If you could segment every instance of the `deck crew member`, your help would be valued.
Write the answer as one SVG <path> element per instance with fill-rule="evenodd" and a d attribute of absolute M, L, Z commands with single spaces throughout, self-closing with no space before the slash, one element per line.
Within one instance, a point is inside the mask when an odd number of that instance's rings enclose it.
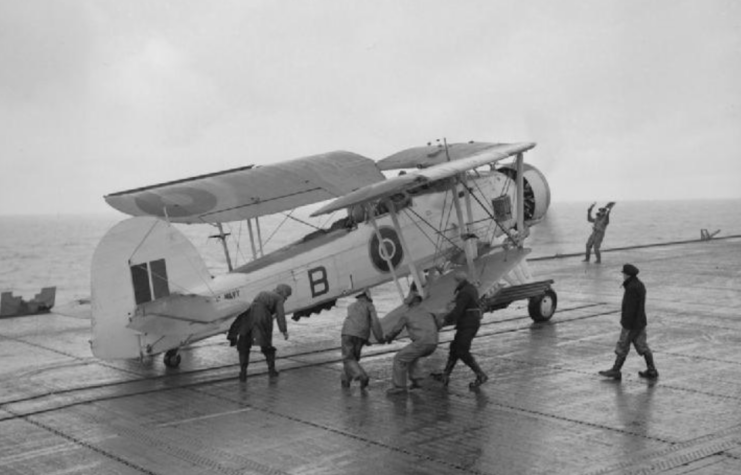
<path fill-rule="evenodd" d="M 655 367 L 651 350 L 648 345 L 646 332 L 647 320 L 645 310 L 646 289 L 644 285 L 637 277 L 639 270 L 633 264 L 625 264 L 622 269 L 624 293 L 621 311 L 621 333 L 615 349 L 616 357 L 615 363 L 611 369 L 599 372 L 600 375 L 619 380 L 621 379 L 621 368 L 630 350 L 630 346 L 632 343 L 638 353 L 644 357 L 647 365 L 647 370 L 638 372 L 640 377 L 651 379 L 657 378 L 659 374 Z"/>
<path fill-rule="evenodd" d="M 420 360 L 430 355 L 436 350 L 438 343 L 438 333 L 440 325 L 434 314 L 418 307 L 423 298 L 414 290 L 407 298 L 405 303 L 409 306 L 408 312 L 400 318 L 396 324 L 385 337 L 385 342 L 390 343 L 402 330 L 406 329 L 411 342 L 395 354 L 393 365 L 392 388 L 387 391 L 388 395 L 406 392 L 407 373 L 411 382 L 409 389 L 417 389 L 421 387 L 420 382 L 423 378 L 420 366 Z"/>
<path fill-rule="evenodd" d="M 276 377 L 280 374 L 275 368 L 276 348 L 272 346 L 273 319 L 277 320 L 279 329 L 285 340 L 289 339 L 287 328 L 284 307 L 284 302 L 292 293 L 291 287 L 286 284 L 279 284 L 274 291 L 261 291 L 255 298 L 247 311 L 236 318 L 229 331 L 228 337 L 232 344 L 236 344 L 240 361 L 240 373 L 239 377 L 241 381 L 246 381 L 250 352 L 253 343 L 259 345 L 265 357 L 270 377 Z"/>
<path fill-rule="evenodd" d="M 589 262 L 592 248 L 594 249 L 595 256 L 596 258 L 595 263 L 601 263 L 601 252 L 600 254 L 601 244 L 605 235 L 606 229 L 609 224 L 609 216 L 614 203 L 610 202 L 606 207 L 600 207 L 594 219 L 592 216 L 592 211 L 596 203 L 592 203 L 588 209 L 587 220 L 593 224 L 592 232 L 586 243 L 586 253 L 584 262 Z"/>
<path fill-rule="evenodd" d="M 341 348 L 343 364 L 343 372 L 341 378 L 342 387 L 349 388 L 353 380 L 359 381 L 361 389 L 367 388 L 369 381 L 368 375 L 359 363 L 363 346 L 369 344 L 371 330 L 377 341 L 383 342 L 383 332 L 371 296 L 370 289 L 365 289 L 348 308 L 341 332 Z"/>
<path fill-rule="evenodd" d="M 453 369 L 459 359 L 463 361 L 476 375 L 476 379 L 469 385 L 472 389 L 486 382 L 489 378 L 482 370 L 470 352 L 472 342 L 478 331 L 482 317 L 482 313 L 479 303 L 479 297 L 477 288 L 467 280 L 466 272 L 458 271 L 454 276 L 457 285 L 455 289 L 455 306 L 448 314 L 443 317 L 443 325 L 454 324 L 456 329 L 454 338 L 450 345 L 448 360 L 443 373 L 436 375 L 447 387 Z"/>

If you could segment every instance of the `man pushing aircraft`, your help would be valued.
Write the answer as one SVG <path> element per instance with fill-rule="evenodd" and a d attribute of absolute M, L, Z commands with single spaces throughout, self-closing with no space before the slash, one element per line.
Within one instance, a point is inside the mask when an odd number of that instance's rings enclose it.
<path fill-rule="evenodd" d="M 275 368 L 276 348 L 272 346 L 273 318 L 277 319 L 279 330 L 288 341 L 288 335 L 284 307 L 284 302 L 292 293 L 291 287 L 286 284 L 279 284 L 274 291 L 263 291 L 256 296 L 248 310 L 238 316 L 230 328 L 227 338 L 236 346 L 239 353 L 240 365 L 240 372 L 239 377 L 240 381 L 246 381 L 250 352 L 253 342 L 261 347 L 261 351 L 265 355 L 268 371 L 270 377 L 276 377 L 280 374 Z"/>

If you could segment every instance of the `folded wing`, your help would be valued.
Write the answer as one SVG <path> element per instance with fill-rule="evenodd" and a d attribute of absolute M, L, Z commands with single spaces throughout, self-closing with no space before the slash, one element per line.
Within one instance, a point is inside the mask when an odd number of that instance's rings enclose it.
<path fill-rule="evenodd" d="M 440 152 L 436 152 L 434 157 L 429 157 L 430 149 L 438 150 L 437 147 L 423 147 L 406 150 L 386 158 L 377 163 L 381 169 L 407 168 L 428 166 L 428 168 L 417 170 L 363 187 L 331 202 L 313 213 L 312 216 L 330 213 L 340 209 L 380 199 L 417 188 L 442 179 L 448 178 L 478 167 L 501 160 L 526 151 L 534 147 L 536 143 L 518 143 L 514 144 L 483 144 L 457 151 L 455 156 L 451 156 L 449 161 L 444 149 Z"/>
<path fill-rule="evenodd" d="M 383 175 L 373 160 L 350 152 L 336 151 L 263 166 L 249 166 L 106 195 L 105 200 L 113 207 L 129 215 L 167 217 L 171 222 L 188 223 L 211 223 L 235 221 L 272 214 L 345 195 L 367 185 L 384 180 Z"/>

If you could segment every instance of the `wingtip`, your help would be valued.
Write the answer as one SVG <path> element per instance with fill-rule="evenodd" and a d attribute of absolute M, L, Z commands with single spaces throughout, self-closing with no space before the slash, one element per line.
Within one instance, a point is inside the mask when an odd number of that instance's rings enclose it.
<path fill-rule="evenodd" d="M 522 148 L 522 152 L 527 151 L 533 149 L 538 144 L 535 142 L 522 142 L 522 143 L 515 144 L 519 147 L 517 148 Z"/>
<path fill-rule="evenodd" d="M 317 217 L 322 215 L 327 214 L 336 210 L 331 206 L 335 203 L 334 199 L 332 202 L 316 210 L 310 214 L 310 217 Z"/>

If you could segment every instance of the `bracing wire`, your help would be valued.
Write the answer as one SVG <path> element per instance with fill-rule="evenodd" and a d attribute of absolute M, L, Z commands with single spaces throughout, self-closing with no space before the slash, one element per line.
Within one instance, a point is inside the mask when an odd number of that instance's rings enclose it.
<path fill-rule="evenodd" d="M 152 224 L 149 229 L 141 239 L 140 241 L 131 253 L 128 259 L 128 263 L 131 264 L 132 259 L 134 255 L 138 252 L 139 248 L 142 246 L 154 229 L 159 223 L 159 221 L 154 220 Z"/>
<path fill-rule="evenodd" d="M 297 218 L 292 218 L 292 213 L 296 210 L 292 210 L 288 215 L 284 214 L 284 218 L 265 241 L 263 245 L 267 245 L 275 235 L 285 223 L 288 219 L 295 219 Z"/>
<path fill-rule="evenodd" d="M 433 229 L 434 233 L 440 235 L 449 242 L 452 246 L 459 248 L 453 241 L 446 237 L 430 223 L 427 220 L 412 209 L 404 209 L 404 212 L 408 214 L 410 213 L 417 217 L 419 221 L 412 220 L 412 222 L 435 248 L 436 250 L 439 249 L 439 244 L 435 241 L 423 230 L 419 224 L 421 222 Z"/>
<path fill-rule="evenodd" d="M 482 208 L 495 224 L 495 225 L 501 229 L 503 233 L 507 234 L 507 232 L 504 228 L 496 219 L 492 211 L 490 211 L 488 207 L 484 205 L 478 196 L 474 193 L 469 193 L 479 205 Z M 483 191 L 478 184 L 474 179 L 473 183 L 480 195 L 484 195 Z M 508 177 L 507 182 L 507 190 L 511 181 Z M 504 191 L 498 196 L 504 196 L 505 192 Z M 463 184 L 465 187 L 466 185 L 464 182 Z"/>
<path fill-rule="evenodd" d="M 178 284 L 178 282 L 172 279 L 170 275 L 164 276 L 156 273 L 152 273 L 153 277 L 157 276 L 159 278 L 167 282 L 172 294 L 172 288 L 182 291 L 182 293 L 186 294 L 191 292 L 191 290 L 182 285 Z M 201 282 L 209 291 L 212 296 L 216 295 L 210 284 L 210 279 L 205 279 L 205 276 L 199 273 L 199 278 Z M 191 268 L 195 270 L 196 268 L 191 258 L 187 257 L 188 262 Z M 137 248 L 142 245 L 144 240 L 147 238 L 145 237 Z M 151 233 L 152 229 L 146 234 L 148 235 Z M 183 239 L 187 239 L 187 237 L 183 236 Z M 150 270 L 151 273 L 151 267 Z"/>
<path fill-rule="evenodd" d="M 316 230 L 320 230 L 323 228 L 300 219 L 292 216 L 290 214 L 286 216 L 286 217 L 305 225 L 313 228 Z"/>
<path fill-rule="evenodd" d="M 241 242 L 243 229 L 243 225 L 240 219 L 238 226 L 238 231 L 237 235 L 235 239 L 236 242 L 235 247 L 235 260 L 234 265 L 236 269 L 238 266 L 238 258 L 241 257 L 246 263 L 246 259 L 242 251 Z"/>

